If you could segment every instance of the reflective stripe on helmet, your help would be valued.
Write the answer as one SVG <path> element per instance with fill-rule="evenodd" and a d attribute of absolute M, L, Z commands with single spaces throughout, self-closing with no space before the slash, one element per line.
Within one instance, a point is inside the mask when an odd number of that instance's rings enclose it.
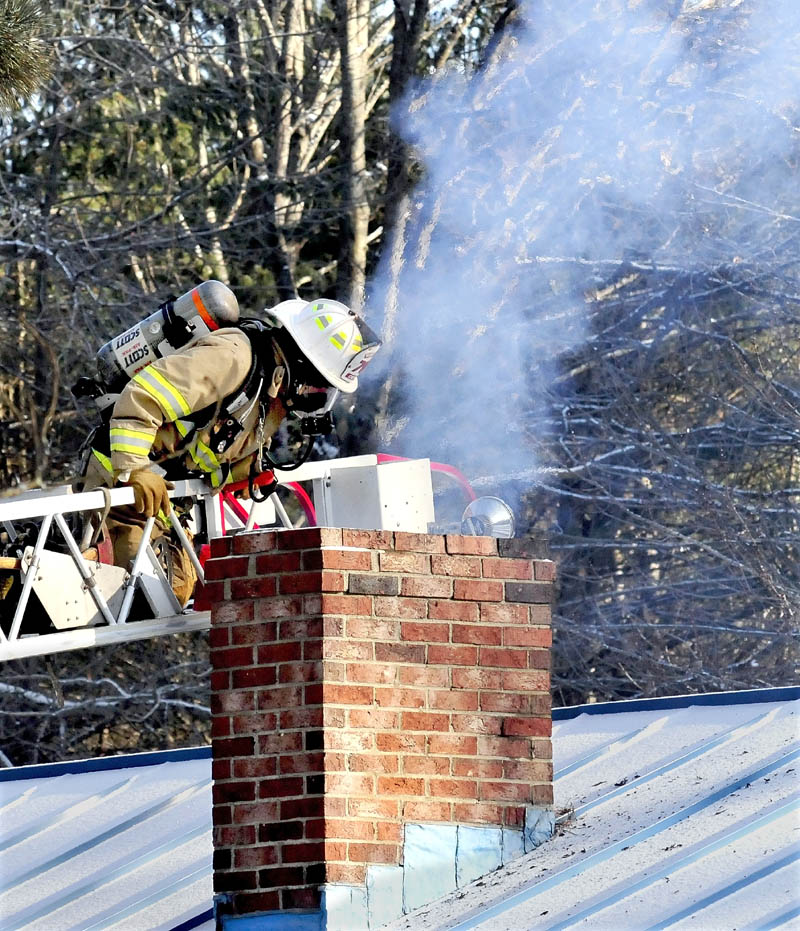
<path fill-rule="evenodd" d="M 190 407 L 179 390 L 151 365 L 133 376 L 132 380 L 138 384 L 154 398 L 162 409 L 170 422 L 175 421 L 182 416 L 186 416 L 191 413 Z"/>

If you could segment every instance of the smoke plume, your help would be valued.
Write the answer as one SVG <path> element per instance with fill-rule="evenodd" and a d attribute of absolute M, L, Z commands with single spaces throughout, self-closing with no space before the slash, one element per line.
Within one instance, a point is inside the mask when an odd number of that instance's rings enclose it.
<path fill-rule="evenodd" d="M 394 118 L 401 134 L 416 147 L 425 178 L 412 195 L 370 288 L 369 304 L 383 308 L 385 404 L 382 444 L 398 454 L 446 459 L 475 475 L 531 469 L 534 457 L 519 425 L 522 413 L 537 405 L 558 354 L 586 339 L 586 297 L 628 262 L 687 269 L 775 262 L 774 230 L 794 225 L 798 115 L 800 5 L 793 0 L 652 2 L 633 0 L 529 0 L 473 76 L 452 71 L 418 85 Z"/>

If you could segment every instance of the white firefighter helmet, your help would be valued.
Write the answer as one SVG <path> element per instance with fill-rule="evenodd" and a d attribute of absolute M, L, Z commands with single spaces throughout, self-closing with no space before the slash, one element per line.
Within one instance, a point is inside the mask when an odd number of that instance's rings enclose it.
<path fill-rule="evenodd" d="M 354 312 L 338 301 L 324 298 L 308 302 L 301 300 L 287 300 L 266 311 L 267 315 L 284 327 L 302 353 L 329 384 L 345 393 L 353 393 L 358 387 L 358 376 L 381 346 L 380 340 Z"/>

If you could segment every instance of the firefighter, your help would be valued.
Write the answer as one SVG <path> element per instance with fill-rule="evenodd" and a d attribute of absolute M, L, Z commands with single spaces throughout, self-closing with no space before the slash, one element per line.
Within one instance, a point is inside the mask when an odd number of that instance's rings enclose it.
<path fill-rule="evenodd" d="M 132 376 L 113 406 L 108 427 L 94 436 L 81 487 L 128 486 L 134 490 L 135 505 L 112 509 L 106 523 L 113 545 L 115 565 L 128 567 L 138 548 L 147 518 L 156 517 L 154 536 L 164 536 L 169 542 L 173 587 L 182 606 L 190 599 L 196 578 L 192 564 L 169 533 L 171 516 L 169 494 L 172 480 L 203 476 L 214 490 L 247 478 L 260 467 L 261 454 L 288 413 L 299 417 L 328 411 L 339 392 L 352 393 L 357 389 L 358 376 L 380 346 L 380 342 L 353 310 L 336 301 L 324 299 L 314 301 L 288 300 L 265 312 L 265 320 L 249 320 L 208 333 L 176 352 L 155 361 Z"/>

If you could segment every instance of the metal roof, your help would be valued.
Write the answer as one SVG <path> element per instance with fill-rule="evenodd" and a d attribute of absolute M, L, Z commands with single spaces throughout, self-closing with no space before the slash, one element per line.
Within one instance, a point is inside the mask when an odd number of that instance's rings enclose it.
<path fill-rule="evenodd" d="M 394 929 L 551 929 L 571 927 L 627 929 L 683 928 L 742 929 L 800 927 L 800 824 L 797 774 L 800 770 L 800 689 L 781 689 L 558 709 L 553 713 L 556 809 L 563 810 L 557 836 L 525 857 L 392 924 Z M 211 802 L 210 750 L 203 748 L 0 771 L 0 928 L 56 931 L 118 928 L 132 931 L 212 929 Z"/>

